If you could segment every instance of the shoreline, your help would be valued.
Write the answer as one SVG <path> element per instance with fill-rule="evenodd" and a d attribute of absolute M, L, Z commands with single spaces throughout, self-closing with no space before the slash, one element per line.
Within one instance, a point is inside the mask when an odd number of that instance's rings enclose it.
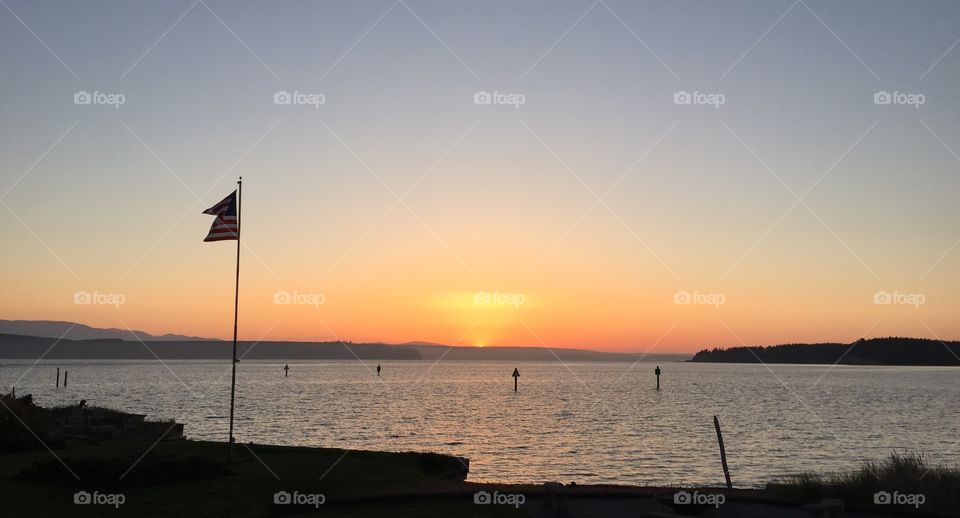
<path fill-rule="evenodd" d="M 545 516 L 645 516 L 656 517 L 698 514 L 714 506 L 721 516 L 755 516 L 812 517 L 842 510 L 846 517 L 882 516 L 869 504 L 828 500 L 814 502 L 771 495 L 767 490 L 705 486 L 580 485 L 551 482 L 536 484 L 485 483 L 468 481 L 468 470 L 461 471 L 464 478 L 452 477 L 443 470 L 469 460 L 447 455 L 415 452 L 401 453 L 236 443 L 234 461 L 226 463 L 227 442 L 180 440 L 159 441 L 144 457 L 140 469 L 155 472 L 150 459 L 173 461 L 201 458 L 228 466 L 231 473 L 207 478 L 143 484 L 134 478 L 131 483 L 96 487 L 88 473 L 77 469 L 80 480 L 58 477 L 45 483 L 11 476 L 11 472 L 39 462 L 53 470 L 65 469 L 45 451 L 1 454 L 5 461 L 0 476 L 11 481 L 0 488 L 0 494 L 12 516 L 100 516 L 100 505 L 77 505 L 72 501 L 79 490 L 102 495 L 123 495 L 123 503 L 109 508 L 112 516 L 169 516 L 217 503 L 217 516 Z M 86 457 L 105 461 L 116 458 L 132 459 L 127 453 L 150 445 L 145 442 L 77 446 L 58 451 L 67 465 L 80 466 Z M 322 503 L 276 503 L 277 494 L 283 492 L 293 495 L 322 495 Z M 677 493 L 720 499 L 718 506 L 676 504 Z M 951 515 L 885 509 L 884 516 L 944 517 Z M 45 496 L 40 510 L 34 502 L 17 496 L 36 494 L 41 490 Z M 483 492 L 496 502 L 477 502 Z"/>

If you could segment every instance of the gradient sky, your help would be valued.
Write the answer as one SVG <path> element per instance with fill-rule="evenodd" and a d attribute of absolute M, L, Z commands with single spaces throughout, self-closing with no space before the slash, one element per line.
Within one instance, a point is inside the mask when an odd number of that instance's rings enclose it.
<path fill-rule="evenodd" d="M 163 2 L 6 0 L 0 8 L 0 283 L 0 318 L 72 320 L 94 325 L 227 338 L 231 333 L 235 243 L 202 243 L 212 218 L 201 214 L 244 180 L 240 336 L 245 339 L 422 340 L 465 345 L 541 345 L 633 351 L 686 352 L 709 346 L 821 341 L 892 335 L 960 338 L 960 203 L 960 47 L 960 3 L 950 2 L 815 1 L 682 2 L 498 1 Z M 74 105 L 76 91 L 124 94 L 123 106 Z M 278 90 L 325 95 L 320 107 L 273 104 Z M 474 104 L 478 90 L 524 95 L 522 106 Z M 723 94 L 722 106 L 674 104 L 677 91 Z M 878 90 L 925 96 L 921 106 L 874 104 Z M 75 304 L 77 292 L 123 295 L 123 304 Z M 285 291 L 296 301 L 323 304 L 276 304 Z M 696 301 L 722 304 L 676 304 L 686 292 Z M 895 304 L 876 304 L 888 292 Z"/>

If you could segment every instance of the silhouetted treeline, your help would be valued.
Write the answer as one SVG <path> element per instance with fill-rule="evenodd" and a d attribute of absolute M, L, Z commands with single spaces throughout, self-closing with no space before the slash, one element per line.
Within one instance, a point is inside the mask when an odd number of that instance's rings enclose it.
<path fill-rule="evenodd" d="M 960 342 L 954 341 L 947 342 L 920 338 L 887 337 L 866 340 L 862 339 L 850 344 L 832 343 L 802 344 L 788 344 L 769 346 L 760 346 L 705 349 L 697 353 L 690 361 L 695 362 L 759 363 L 831 364 L 837 363 L 852 365 L 926 365 L 931 366 L 960 365 Z"/>

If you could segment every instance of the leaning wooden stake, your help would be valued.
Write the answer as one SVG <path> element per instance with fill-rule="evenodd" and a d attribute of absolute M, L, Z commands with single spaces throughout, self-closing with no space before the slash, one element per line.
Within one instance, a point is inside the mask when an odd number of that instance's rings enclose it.
<path fill-rule="evenodd" d="M 725 477 L 727 488 L 732 490 L 732 484 L 728 467 L 724 445 L 722 434 L 718 418 L 714 415 L 714 422 L 719 445 L 722 465 Z"/>

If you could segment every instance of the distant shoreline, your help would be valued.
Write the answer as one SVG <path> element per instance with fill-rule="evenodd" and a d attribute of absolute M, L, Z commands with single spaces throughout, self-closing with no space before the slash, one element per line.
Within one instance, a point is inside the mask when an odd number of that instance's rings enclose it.
<path fill-rule="evenodd" d="M 446 361 L 532 361 L 607 362 L 611 361 L 634 362 L 642 360 L 669 362 L 686 360 L 690 355 L 648 355 L 604 352 L 575 349 L 532 347 L 460 347 L 432 344 L 408 344 L 392 345 L 379 343 L 317 342 L 239 341 L 237 355 L 241 360 L 270 360 L 285 361 L 308 360 L 435 361 L 442 359 Z M 36 360 L 40 358 L 55 360 L 229 360 L 232 354 L 232 341 L 136 341 L 117 339 L 74 340 L 7 334 L 0 334 L 0 359 L 13 360 Z"/>
<path fill-rule="evenodd" d="M 717 348 L 698 352 L 688 362 L 701 363 L 729 363 L 802 364 L 900 366 L 960 366 L 960 342 L 898 337 L 863 339 L 849 344 L 833 343 L 805 344 L 787 344 L 770 346 L 736 347 L 724 349 Z"/>

